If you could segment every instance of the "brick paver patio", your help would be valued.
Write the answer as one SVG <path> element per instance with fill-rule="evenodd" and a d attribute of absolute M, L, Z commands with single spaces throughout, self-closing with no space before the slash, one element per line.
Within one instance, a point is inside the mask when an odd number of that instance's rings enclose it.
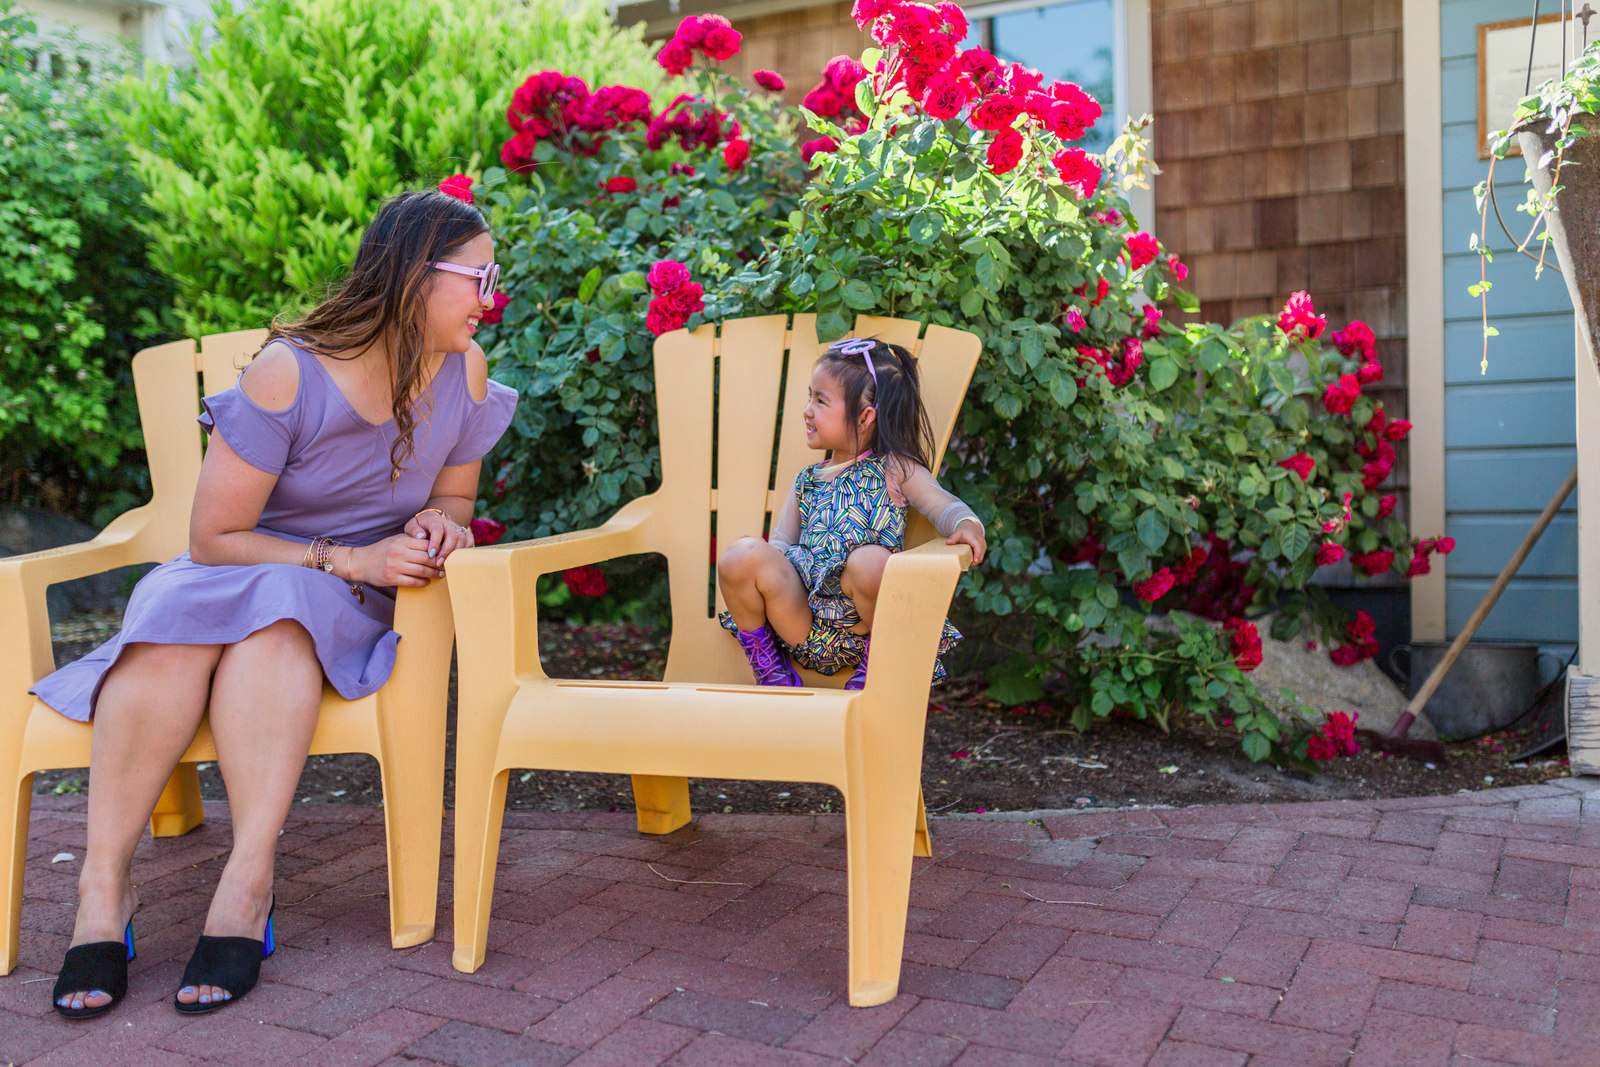
<path fill-rule="evenodd" d="M 86 1064 L 195 1062 L 335 1064 L 817 1065 L 1240 1064 L 1600 1063 L 1600 791 L 1593 779 L 1437 798 L 935 820 L 936 857 L 916 864 L 901 996 L 868 1011 L 846 1007 L 843 822 L 837 817 L 708 815 L 668 839 L 637 836 L 629 814 L 507 815 L 487 965 L 470 977 L 450 969 L 448 885 L 441 890 L 439 940 L 398 953 L 387 948 L 383 834 L 376 809 L 297 806 L 282 840 L 277 915 L 279 947 L 249 999 L 199 1020 L 177 1016 L 168 1003 L 200 926 L 228 839 L 226 807 L 208 808 L 208 825 L 183 839 L 143 843 L 136 871 L 144 881 L 129 999 L 109 1017 L 79 1025 L 56 1019 L 47 997 L 70 928 L 77 864 L 52 858 L 82 851 L 82 799 L 36 797 L 28 864 L 21 967 L 0 982 L 0 1061 Z"/>

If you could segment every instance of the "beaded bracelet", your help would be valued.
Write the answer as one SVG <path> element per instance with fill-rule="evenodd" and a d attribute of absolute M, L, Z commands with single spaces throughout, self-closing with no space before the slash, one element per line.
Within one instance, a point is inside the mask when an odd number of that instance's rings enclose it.
<path fill-rule="evenodd" d="M 353 547 L 328 537 L 319 537 L 312 540 L 302 561 L 302 566 L 308 566 L 332 574 L 334 570 L 332 555 L 335 547 L 350 547 L 353 558 Z M 358 603 L 364 604 L 364 591 L 359 583 L 353 580 L 345 579 L 353 596 L 357 599 Z"/>

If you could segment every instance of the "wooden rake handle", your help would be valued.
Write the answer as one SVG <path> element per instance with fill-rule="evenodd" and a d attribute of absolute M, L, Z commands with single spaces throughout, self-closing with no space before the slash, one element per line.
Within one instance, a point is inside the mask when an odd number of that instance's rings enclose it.
<path fill-rule="evenodd" d="M 1444 656 L 1431 672 L 1412 698 L 1391 732 L 1390 737 L 1404 737 L 1417 714 L 1433 695 L 1546 529 L 1577 484 L 1578 470 L 1576 465 L 1553 496 L 1446 651 Z"/>

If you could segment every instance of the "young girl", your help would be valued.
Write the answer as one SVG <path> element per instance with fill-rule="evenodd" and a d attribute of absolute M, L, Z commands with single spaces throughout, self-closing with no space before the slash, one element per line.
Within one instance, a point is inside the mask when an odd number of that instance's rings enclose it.
<path fill-rule="evenodd" d="M 831 460 L 802 469 L 767 542 L 747 535 L 733 543 L 718 562 L 718 580 L 728 607 L 719 621 L 739 639 L 759 684 L 797 686 L 802 683 L 790 660 L 827 675 L 854 666 L 847 690 L 864 688 L 874 611 L 884 568 L 891 554 L 902 549 L 907 504 L 926 516 L 949 543 L 970 545 L 975 563 L 983 561 L 986 545 L 983 525 L 969 507 L 939 486 L 929 469 L 933 450 L 932 434 L 920 394 L 916 364 L 906 349 L 873 339 L 849 338 L 833 343 L 814 368 L 804 415 L 808 447 L 831 453 Z M 946 653 L 962 636 L 946 621 L 938 652 Z M 935 681 L 944 676 L 943 664 L 936 664 Z"/>

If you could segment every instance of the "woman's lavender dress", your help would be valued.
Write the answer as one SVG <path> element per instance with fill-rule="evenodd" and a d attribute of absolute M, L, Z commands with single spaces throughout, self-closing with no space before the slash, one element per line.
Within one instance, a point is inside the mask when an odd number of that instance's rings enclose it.
<path fill-rule="evenodd" d="M 299 393 L 288 408 L 275 412 L 258 407 L 236 386 L 204 399 L 200 424 L 223 439 L 248 464 L 279 477 L 259 520 L 257 531 L 305 543 L 321 535 L 359 546 L 401 533 L 406 522 L 425 505 L 441 468 L 480 459 L 510 425 L 517 392 L 491 380 L 485 400 L 475 402 L 468 391 L 462 353 L 447 354 L 415 416 L 415 458 L 407 461 L 397 480 L 391 480 L 390 448 L 395 436 L 393 420 L 376 427 L 357 414 L 314 355 L 292 343 L 299 365 Z M 399 636 L 393 630 L 394 592 L 365 587 L 365 603 L 358 602 L 345 581 L 320 570 L 289 564 L 196 565 L 186 553 L 150 572 L 133 590 L 119 635 L 38 682 L 30 691 L 71 720 L 89 721 L 105 674 L 128 643 L 228 645 L 280 620 L 294 619 L 310 633 L 326 679 L 347 700 L 367 695 L 382 687 L 392 670 Z"/>

